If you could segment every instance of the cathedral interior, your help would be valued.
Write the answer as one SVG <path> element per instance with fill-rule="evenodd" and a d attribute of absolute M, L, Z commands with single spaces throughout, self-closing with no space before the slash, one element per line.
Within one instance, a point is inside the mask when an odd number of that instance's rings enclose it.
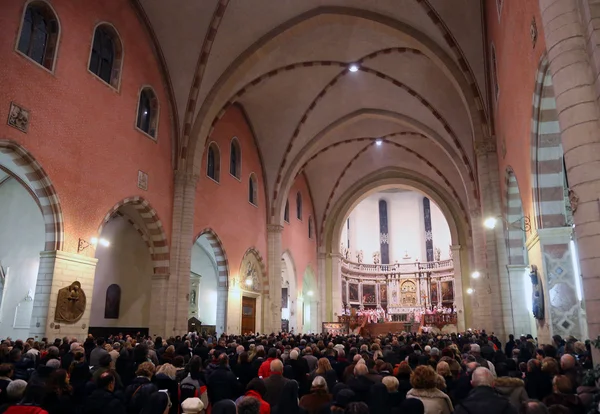
<path fill-rule="evenodd" d="M 530 334 L 547 344 L 554 335 L 595 338 L 600 334 L 600 48 L 598 44 L 600 10 L 593 0 L 170 0 L 105 0 L 89 2 L 66 0 L 0 0 L 0 120 L 0 173 L 0 338 L 80 337 L 126 331 L 160 336 L 185 333 L 312 332 L 338 328 L 360 316 L 363 322 L 449 332 L 484 329 L 499 336 Z"/>

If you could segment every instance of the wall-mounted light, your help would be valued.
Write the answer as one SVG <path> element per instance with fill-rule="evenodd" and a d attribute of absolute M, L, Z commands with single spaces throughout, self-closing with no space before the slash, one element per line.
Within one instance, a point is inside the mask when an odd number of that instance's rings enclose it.
<path fill-rule="evenodd" d="M 99 244 L 104 247 L 109 247 L 110 243 L 107 239 L 103 238 L 91 237 L 89 243 L 87 240 L 80 238 L 79 239 L 77 252 L 79 253 L 91 246 L 95 247 Z"/>
<path fill-rule="evenodd" d="M 246 278 L 245 282 L 246 286 L 250 287 L 251 286 L 253 285 L 253 281 L 252 278 L 248 277 L 249 278 Z"/>
<path fill-rule="evenodd" d="M 480 277 L 481 275 L 479 271 L 475 271 L 471 273 L 471 277 L 474 279 L 476 279 Z"/>
<path fill-rule="evenodd" d="M 466 293 L 470 295 L 473 294 L 474 290 L 472 288 L 468 288 L 466 291 Z"/>
<path fill-rule="evenodd" d="M 312 297 L 314 294 L 315 293 L 311 290 L 307 292 L 307 295 Z"/>
<path fill-rule="evenodd" d="M 531 225 L 529 216 L 524 216 L 512 222 L 507 221 L 503 216 L 497 216 L 495 217 L 489 217 L 484 220 L 484 226 L 489 229 L 494 229 L 499 221 L 500 220 L 506 223 L 508 227 L 517 228 L 525 232 L 531 232 Z"/>

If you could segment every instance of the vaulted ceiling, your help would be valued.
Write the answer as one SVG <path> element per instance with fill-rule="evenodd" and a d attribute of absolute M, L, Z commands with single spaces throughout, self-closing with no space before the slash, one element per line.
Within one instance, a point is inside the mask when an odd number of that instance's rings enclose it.
<path fill-rule="evenodd" d="M 276 216 L 281 200 L 297 173 L 304 173 L 308 180 L 314 201 L 317 225 L 321 227 L 331 205 L 360 178 L 386 167 L 399 167 L 417 172 L 445 190 L 466 211 L 477 203 L 475 142 L 488 138 L 486 85 L 481 0 L 271 0 L 139 0 L 158 40 L 170 77 L 181 133 L 179 153 L 189 169 L 197 169 L 213 124 L 233 102 L 243 105 L 254 130 L 263 161 L 271 216 Z M 359 70 L 355 72 L 348 70 L 353 63 Z"/>

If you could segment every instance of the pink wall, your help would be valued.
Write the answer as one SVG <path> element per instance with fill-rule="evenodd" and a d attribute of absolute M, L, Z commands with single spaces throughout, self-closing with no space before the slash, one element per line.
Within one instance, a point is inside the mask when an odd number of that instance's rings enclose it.
<path fill-rule="evenodd" d="M 518 182 L 524 213 L 534 218 L 532 198 L 531 165 L 531 136 L 532 102 L 535 86 L 535 79 L 541 57 L 546 50 L 538 0 L 504 0 L 500 22 L 499 23 L 496 0 L 486 0 L 487 11 L 488 47 L 491 54 L 491 42 L 495 45 L 498 67 L 498 79 L 500 90 L 498 102 L 492 105 L 495 122 L 502 194 L 504 201 L 506 194 L 504 172 L 508 166 L 512 167 Z M 534 49 L 530 36 L 531 21 L 535 17 L 538 32 L 537 41 Z M 503 156 L 503 142 L 505 142 L 506 156 Z"/>
<path fill-rule="evenodd" d="M 307 267 L 311 266 L 316 278 L 317 274 L 317 245 L 316 220 L 308 186 L 305 176 L 301 173 L 295 180 L 288 195 L 290 224 L 284 221 L 284 228 L 282 236 L 282 251 L 288 251 L 292 257 L 296 268 L 297 286 L 298 292 L 302 292 L 303 277 Z M 298 190 L 301 193 L 303 202 L 303 217 L 302 221 L 297 219 L 296 210 L 296 197 Z M 314 230 L 313 238 L 308 238 L 308 221 L 309 215 L 313 217 Z"/>
<path fill-rule="evenodd" d="M 168 238 L 171 230 L 173 179 L 171 156 L 172 129 L 166 89 L 162 79 L 158 61 L 155 57 L 150 37 L 128 0 L 102 0 L 90 2 L 63 0 L 52 0 L 61 25 L 61 30 L 54 74 L 15 51 L 25 1 L 3 1 L 0 17 L 0 77 L 2 84 L 0 91 L 0 139 L 14 140 L 31 152 L 49 176 L 59 196 L 64 217 L 65 251 L 76 251 L 79 236 L 86 239 L 95 234 L 104 216 L 113 205 L 125 198 L 137 195 L 146 198 L 158 213 Z M 114 90 L 87 70 L 94 27 L 102 20 L 113 24 L 120 34 L 125 53 L 119 92 Z M 161 108 L 158 130 L 158 142 L 153 141 L 135 128 L 138 93 L 141 85 L 150 84 L 156 91 Z M 6 125 L 11 100 L 30 111 L 30 126 L 27 134 Z M 149 174 L 149 191 L 137 189 L 138 169 Z"/>
<path fill-rule="evenodd" d="M 240 107 L 232 106 L 217 123 L 207 143 L 216 142 L 220 150 L 221 173 L 219 184 L 206 176 L 207 157 L 205 152 L 196 193 L 194 227 L 194 233 L 197 237 L 204 229 L 211 228 L 222 242 L 229 264 L 230 276 L 238 274 L 244 254 L 248 248 L 253 247 L 261 254 L 266 265 L 267 256 L 266 207 L 265 188 L 260 159 L 252 132 Z M 238 138 L 242 151 L 241 181 L 229 174 L 230 141 L 234 136 Z M 248 202 L 248 180 L 252 172 L 256 174 L 258 183 L 258 207 Z"/>

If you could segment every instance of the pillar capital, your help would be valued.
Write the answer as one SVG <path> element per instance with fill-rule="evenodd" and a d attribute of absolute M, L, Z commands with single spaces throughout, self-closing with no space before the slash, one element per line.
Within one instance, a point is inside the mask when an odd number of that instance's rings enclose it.
<path fill-rule="evenodd" d="M 484 140 L 479 140 L 475 142 L 475 151 L 478 156 L 485 156 L 489 154 L 495 154 L 497 150 L 496 143 L 494 139 L 486 139 Z"/>
<path fill-rule="evenodd" d="M 284 228 L 282 225 L 278 224 L 269 224 L 268 223 L 267 228 L 268 233 L 282 233 L 282 232 Z"/>

